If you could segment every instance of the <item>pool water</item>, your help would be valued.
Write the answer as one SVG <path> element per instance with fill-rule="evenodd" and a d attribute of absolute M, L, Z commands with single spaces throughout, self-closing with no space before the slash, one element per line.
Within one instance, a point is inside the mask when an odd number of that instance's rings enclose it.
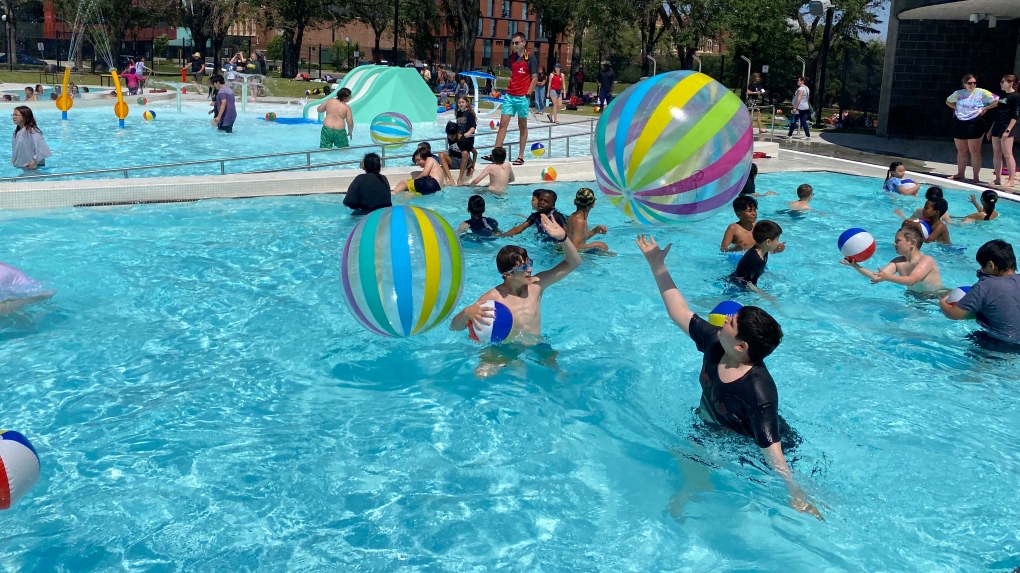
<path fill-rule="evenodd" d="M 178 114 L 174 100 L 151 102 L 146 106 L 137 105 L 134 97 L 127 97 L 130 113 L 122 130 L 113 113 L 113 99 L 108 108 L 71 109 L 66 122 L 50 101 L 32 105 L 35 117 L 53 154 L 44 167 L 28 174 L 53 174 L 271 154 L 318 149 L 321 124 L 284 124 L 265 121 L 264 116 L 271 111 L 281 117 L 301 117 L 301 106 L 250 102 L 247 113 L 240 112 L 232 134 L 219 133 L 211 124 L 210 105 L 186 101 Z M 308 160 L 304 154 L 285 157 L 250 159 L 225 163 L 226 174 L 304 166 Z M 132 171 L 131 177 L 220 175 L 220 163 Z M 414 124 L 412 141 L 430 139 L 435 153 L 445 150 L 445 121 L 444 117 L 433 124 Z M 576 126 L 558 126 L 553 135 L 578 134 L 570 142 L 570 156 L 589 156 L 588 122 Z M 549 124 L 542 125 L 532 122 L 530 136 L 532 142 L 540 141 L 548 148 L 545 157 L 566 157 L 566 140 L 547 141 Z M 313 154 L 310 160 L 313 165 L 361 159 L 368 149 Z M 480 116 L 476 146 L 492 146 L 496 131 L 489 128 L 489 118 Z M 351 146 L 373 145 L 367 123 L 357 123 Z M 0 177 L 15 177 L 23 174 L 23 170 L 11 167 L 9 159 L 0 166 Z M 411 155 L 416 145 L 386 148 L 387 155 Z M 146 108 L 155 111 L 156 119 L 146 122 L 141 115 Z M 74 176 L 78 178 L 111 178 L 110 174 Z M 410 159 L 396 160 L 401 165 L 410 165 Z M 507 139 L 516 146 L 516 133 Z M 357 161 L 344 167 L 358 168 Z"/>
<path fill-rule="evenodd" d="M 890 198 L 879 191 L 881 180 L 824 173 L 760 175 L 757 188 L 783 194 L 761 200 L 761 216 L 782 224 L 787 251 L 772 258 L 760 285 L 777 303 L 742 294 L 739 301 L 763 306 L 778 318 L 787 336 L 768 363 L 779 387 L 781 413 L 802 438 L 791 458 L 796 478 L 824 512 L 825 523 L 788 508 L 786 491 L 749 440 L 715 434 L 697 423 L 699 353 L 668 318 L 634 236 L 643 229 L 629 223 L 601 197 L 589 221 L 609 225 L 607 240 L 618 256 L 589 256 L 577 271 L 548 291 L 543 304 L 545 335 L 559 354 L 557 371 L 525 358 L 490 380 L 474 378 L 480 347 L 444 327 L 407 341 L 376 338 L 360 328 L 343 304 L 337 271 L 342 243 L 354 224 L 336 195 L 0 214 L 5 260 L 59 290 L 52 300 L 0 319 L 0 426 L 25 433 L 42 459 L 42 480 L 16 507 L 0 514 L 0 571 L 182 570 L 283 571 L 879 571 L 996 572 L 1020 566 L 1020 441 L 1018 437 L 1017 356 L 984 349 L 966 338 L 976 325 L 942 319 L 935 302 L 913 299 L 893 284 L 874 285 L 839 262 L 836 238 L 845 227 L 864 226 L 880 241 L 871 268 L 893 257 L 892 237 L 900 222 L 890 211 L 920 206 L 919 198 Z M 667 263 L 689 302 L 703 315 L 723 297 L 721 280 L 736 264 L 717 247 L 730 212 L 692 226 L 653 229 L 660 243 L 675 243 Z M 1002 216 L 990 223 L 951 227 L 958 250 L 923 247 L 937 258 L 948 287 L 974 282 L 976 247 L 996 236 L 1020 246 L 1017 206 L 1001 204 Z M 500 280 L 493 259 L 501 241 L 465 244 L 467 277 L 460 309 Z M 508 228 L 530 211 L 530 189 L 514 188 L 507 199 L 488 198 L 489 214 Z M 466 217 L 467 189 L 450 189 L 414 202 L 436 210 L 454 223 Z M 814 185 L 818 212 L 798 218 L 781 212 L 803 181 Z M 561 259 L 526 233 L 520 238 L 540 271 Z M 948 193 L 952 215 L 967 213 L 964 193 Z M 555 184 L 566 212 L 577 184 Z"/>

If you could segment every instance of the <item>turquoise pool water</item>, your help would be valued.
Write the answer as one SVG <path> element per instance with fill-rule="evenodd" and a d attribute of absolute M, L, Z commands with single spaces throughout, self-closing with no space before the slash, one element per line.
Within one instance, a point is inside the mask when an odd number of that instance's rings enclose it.
<path fill-rule="evenodd" d="M 909 298 L 895 285 L 875 285 L 839 264 L 835 237 L 848 226 L 865 226 L 880 240 L 874 263 L 892 258 L 893 207 L 912 208 L 919 199 L 884 197 L 876 179 L 806 172 L 760 176 L 758 186 L 784 195 L 761 199 L 761 216 L 781 223 L 788 249 L 773 258 L 760 286 L 777 297 L 776 304 L 742 296 L 775 314 L 787 337 L 768 363 L 779 385 L 781 413 L 801 436 L 791 467 L 827 517 L 823 523 L 788 509 L 786 491 L 747 441 L 709 433 L 695 423 L 700 355 L 667 318 L 646 264 L 632 242 L 638 229 L 600 198 L 590 221 L 609 225 L 607 240 L 619 256 L 587 258 L 579 270 L 549 291 L 544 302 L 545 334 L 559 353 L 559 373 L 527 360 L 484 382 L 472 376 L 480 351 L 464 334 L 440 329 L 410 340 L 384 340 L 361 331 L 342 303 L 337 270 L 341 246 L 353 223 L 336 195 L 0 214 L 3 259 L 60 290 L 52 300 L 0 321 L 0 426 L 27 434 L 41 453 L 42 480 L 14 509 L 0 513 L 0 571 L 493 571 L 1004 571 L 1020 566 L 1020 469 L 1016 356 L 984 350 L 965 338 L 975 325 L 942 319 L 934 303 Z M 667 263 L 693 306 L 704 314 L 723 296 L 719 279 L 735 265 L 717 250 L 728 213 L 694 225 L 654 231 L 659 241 L 676 243 Z M 963 252 L 924 247 L 937 258 L 948 286 L 973 282 L 975 248 L 996 236 L 1020 246 L 1016 205 L 1003 204 L 997 222 L 951 229 Z M 467 280 L 461 307 L 495 284 L 495 243 L 466 245 Z M 490 214 L 508 227 L 529 211 L 530 189 L 515 188 L 508 199 L 489 199 Z M 463 219 L 468 190 L 453 189 L 415 201 L 455 221 Z M 780 212 L 801 182 L 813 183 L 820 213 L 796 219 Z M 559 259 L 526 236 L 522 240 L 541 270 Z M 950 192 L 951 213 L 964 214 L 965 194 Z M 565 207 L 576 185 L 557 184 Z"/>
<path fill-rule="evenodd" d="M 174 101 L 157 101 L 145 106 L 136 105 L 134 97 L 126 97 L 130 110 L 125 129 L 120 129 L 112 110 L 114 99 L 108 108 L 70 109 L 68 121 L 62 121 L 52 102 L 30 102 L 36 119 L 53 154 L 45 166 L 30 174 L 56 174 L 93 170 L 253 156 L 318 149 L 321 124 L 282 124 L 263 120 L 267 112 L 274 112 L 280 117 L 301 117 L 301 106 L 257 103 L 249 104 L 247 113 L 240 112 L 232 134 L 218 133 L 210 124 L 209 105 L 187 101 L 178 115 Z M 286 157 L 249 159 L 225 163 L 225 173 L 235 173 L 305 166 L 308 160 L 304 154 Z M 132 177 L 220 175 L 220 163 L 209 164 L 145 170 L 130 173 Z M 578 134 L 570 142 L 570 156 L 589 156 L 588 122 L 575 126 L 559 126 L 553 135 Z M 445 150 L 445 118 L 441 118 L 434 124 L 415 124 L 412 140 L 430 139 L 435 151 Z M 368 149 L 312 154 L 311 164 L 318 164 L 361 159 Z M 495 131 L 489 128 L 489 119 L 481 116 L 476 145 L 491 146 L 495 139 Z M 367 123 L 355 124 L 351 146 L 373 145 Z M 8 150 L 7 160 L 0 162 L 0 177 L 18 177 L 24 172 L 11 166 Z M 565 140 L 555 140 L 545 157 L 565 157 L 567 152 Z M 548 146 L 548 129 L 534 124 L 529 137 Z M 415 144 L 386 150 L 388 155 L 411 155 Z M 156 113 L 156 119 L 147 123 L 141 115 L 148 108 Z M 122 177 L 118 174 L 82 175 L 75 178 L 99 178 Z M 410 158 L 396 160 L 401 165 L 411 165 Z M 516 145 L 516 133 L 507 139 Z M 358 168 L 354 162 L 346 167 Z"/>

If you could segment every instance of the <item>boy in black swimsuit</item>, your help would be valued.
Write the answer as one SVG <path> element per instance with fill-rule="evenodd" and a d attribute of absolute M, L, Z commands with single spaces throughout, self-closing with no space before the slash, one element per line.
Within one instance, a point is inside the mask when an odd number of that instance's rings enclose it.
<path fill-rule="evenodd" d="M 637 242 L 651 269 L 670 318 L 695 342 L 698 350 L 704 354 L 699 380 L 702 388 L 702 394 L 699 412 L 708 425 L 729 429 L 753 439 L 768 462 L 784 480 L 791 497 L 791 507 L 821 519 L 819 511 L 805 499 L 805 494 L 794 481 L 782 450 L 779 428 L 778 395 L 775 383 L 763 361 L 780 343 L 783 333 L 775 319 L 758 307 L 744 306 L 720 327 L 713 326 L 691 311 L 663 262 L 672 245 L 661 250 L 653 238 L 639 235 Z"/>
<path fill-rule="evenodd" d="M 782 233 L 781 227 L 775 222 L 768 220 L 757 221 L 752 231 L 755 246 L 747 251 L 740 260 L 735 271 L 729 276 L 732 282 L 745 286 L 756 292 L 762 293 L 757 287 L 757 282 L 765 270 L 769 255 L 778 251 L 780 245 L 779 238 Z"/>
<path fill-rule="evenodd" d="M 470 231 L 474 236 L 489 238 L 494 237 L 500 234 L 498 223 L 495 219 L 484 216 L 486 205 L 483 197 L 479 195 L 474 195 L 469 198 L 467 209 L 471 216 L 469 220 L 463 221 L 457 230 L 458 235 Z"/>
<path fill-rule="evenodd" d="M 529 216 L 527 220 L 514 227 L 505 233 L 505 236 L 514 236 L 519 234 L 531 226 L 536 226 L 536 228 L 539 239 L 546 241 L 553 241 L 552 237 L 547 233 L 540 219 L 541 215 L 546 215 L 552 218 L 561 227 L 566 227 L 566 217 L 561 213 L 555 209 L 557 195 L 554 191 L 547 189 L 539 189 L 534 192 L 537 193 L 536 211 Z"/>

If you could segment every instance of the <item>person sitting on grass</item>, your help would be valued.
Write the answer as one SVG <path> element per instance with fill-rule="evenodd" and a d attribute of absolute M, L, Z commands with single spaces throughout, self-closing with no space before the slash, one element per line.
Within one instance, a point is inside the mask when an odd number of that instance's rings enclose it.
<path fill-rule="evenodd" d="M 637 243 L 651 270 L 668 315 L 681 330 L 694 341 L 697 349 L 703 356 L 699 378 L 702 394 L 699 409 L 700 417 L 712 428 L 727 429 L 753 439 L 767 461 L 785 482 L 793 508 L 821 519 L 823 515 L 807 499 L 801 488 L 796 484 L 783 452 L 777 386 L 764 361 L 779 345 L 783 337 L 782 329 L 776 320 L 763 309 L 753 306 L 744 306 L 735 314 L 727 318 L 722 327 L 713 326 L 692 311 L 670 275 L 664 261 L 672 246 L 661 249 L 653 238 L 638 235 Z"/>
<path fill-rule="evenodd" d="M 544 365 L 555 367 L 556 352 L 545 342 L 541 334 L 541 305 L 546 289 L 560 281 L 581 265 L 581 260 L 576 248 L 567 239 L 566 232 L 553 217 L 542 214 L 540 224 L 547 232 L 550 238 L 563 246 L 564 260 L 551 269 L 532 275 L 532 260 L 524 248 L 513 245 L 504 246 L 496 255 L 496 266 L 503 279 L 502 283 L 485 293 L 474 303 L 461 310 L 451 321 L 450 330 L 463 332 L 468 326 L 468 322 L 478 325 L 489 325 L 494 318 L 493 311 L 481 307 L 482 303 L 492 300 L 505 305 L 513 314 L 513 331 L 507 339 L 509 343 L 486 347 L 482 354 L 482 362 L 476 370 L 476 375 L 483 377 L 495 375 L 505 366 L 529 350 L 537 354 Z"/>
<path fill-rule="evenodd" d="M 976 318 L 979 325 L 994 338 L 1014 344 L 1020 351 L 1020 277 L 1016 273 L 1016 260 L 1015 253 L 1011 244 L 999 239 L 986 242 L 976 253 L 976 260 L 980 267 L 977 273 L 978 282 L 972 286 L 966 295 L 954 305 L 947 302 L 948 295 L 940 300 L 940 307 L 943 315 L 952 320 L 962 320 Z"/>
<path fill-rule="evenodd" d="M 484 198 L 479 195 L 472 195 L 468 201 L 467 210 L 470 215 L 469 219 L 461 223 L 457 230 L 459 235 L 470 231 L 473 236 L 481 238 L 493 238 L 501 234 L 499 228 L 498 223 L 495 219 L 484 216 L 486 207 Z"/>
<path fill-rule="evenodd" d="M 852 267 L 875 284 L 886 281 L 905 286 L 908 290 L 918 292 L 930 292 L 944 289 L 937 263 L 933 257 L 921 253 L 922 235 L 915 227 L 906 222 L 896 234 L 894 240 L 894 249 L 898 256 L 889 262 L 885 267 L 874 272 L 864 268 L 858 263 L 843 259 L 840 264 Z"/>
<path fill-rule="evenodd" d="M 401 180 L 392 191 L 393 196 L 402 192 L 409 192 L 415 195 L 428 195 L 433 194 L 441 190 L 441 183 L 435 178 L 441 176 L 441 167 L 426 149 L 420 148 L 413 153 L 413 162 L 423 170 L 410 180 Z"/>
<path fill-rule="evenodd" d="M 538 210 L 530 215 L 527 220 L 514 227 L 505 233 L 505 236 L 514 236 L 519 234 L 531 226 L 536 226 L 537 235 L 540 240 L 547 241 L 551 241 L 555 239 L 545 227 L 542 222 L 548 217 L 552 218 L 559 227 L 565 227 L 567 223 L 564 215 L 555 209 L 557 195 L 554 191 L 547 189 L 540 189 L 537 206 Z"/>
<path fill-rule="evenodd" d="M 515 181 L 515 177 L 511 165 L 506 162 L 506 150 L 502 147 L 498 147 L 493 149 L 491 153 L 492 163 L 486 166 L 480 174 L 468 184 L 472 186 L 478 185 L 485 177 L 489 177 L 488 190 L 497 194 L 503 194 L 506 190 L 509 184 Z"/>
<path fill-rule="evenodd" d="M 576 193 L 574 201 L 577 210 L 567 218 L 566 228 L 569 239 L 579 251 L 584 252 L 600 251 L 609 252 L 608 245 L 602 241 L 587 242 L 597 234 L 606 234 L 608 228 L 604 225 L 597 225 L 590 230 L 588 226 L 588 216 L 595 204 L 596 198 L 592 190 L 586 187 L 579 189 Z"/>

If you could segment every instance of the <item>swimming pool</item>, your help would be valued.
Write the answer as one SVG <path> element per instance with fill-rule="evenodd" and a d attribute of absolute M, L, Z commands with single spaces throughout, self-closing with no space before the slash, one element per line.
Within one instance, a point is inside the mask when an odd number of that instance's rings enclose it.
<path fill-rule="evenodd" d="M 872 267 L 893 257 L 894 207 L 914 208 L 921 200 L 883 196 L 878 179 L 818 173 L 760 175 L 757 186 L 784 194 L 761 200 L 761 216 L 783 225 L 787 251 L 774 257 L 761 284 L 779 303 L 740 297 L 774 312 L 787 336 L 768 364 L 779 385 L 781 413 L 802 437 L 792 463 L 798 479 L 827 515 L 824 524 L 787 508 L 784 485 L 762 467 L 756 448 L 742 440 L 713 435 L 696 424 L 700 355 L 667 318 L 645 262 L 632 242 L 638 231 L 600 196 L 590 222 L 609 225 L 607 240 L 619 256 L 587 258 L 579 270 L 546 293 L 545 334 L 559 353 L 559 373 L 526 361 L 485 382 L 472 376 L 480 348 L 442 328 L 410 340 L 382 340 L 361 330 L 343 305 L 337 273 L 341 244 L 353 225 L 338 196 L 215 201 L 96 210 L 0 213 L 5 260 L 60 290 L 55 298 L 22 314 L 0 318 L 0 375 L 8 382 L 0 406 L 0 425 L 27 434 L 40 451 L 44 477 L 20 504 L 0 515 L 0 570 L 490 571 L 998 571 L 1020 566 L 1020 461 L 1017 432 L 1016 357 L 983 350 L 964 338 L 974 324 L 943 320 L 934 302 L 912 300 L 894 285 L 876 285 L 837 263 L 836 236 L 849 226 L 863 225 L 880 241 Z M 722 297 L 719 279 L 736 266 L 717 247 L 728 213 L 692 226 L 654 230 L 660 242 L 676 241 L 667 264 L 694 308 L 705 314 Z M 963 252 L 923 248 L 938 259 L 947 286 L 973 283 L 976 246 L 996 236 L 1020 246 L 1016 205 L 1002 205 L 998 221 L 951 229 Z M 463 306 L 499 281 L 493 257 L 503 242 L 467 245 Z M 488 199 L 490 214 L 508 227 L 529 211 L 529 190 L 515 189 L 510 199 Z M 452 189 L 415 201 L 455 221 L 463 219 L 468 190 Z M 803 181 L 814 185 L 819 216 L 778 214 Z M 560 259 L 522 235 L 539 270 Z M 949 191 L 950 212 L 963 215 L 966 195 Z M 564 212 L 577 185 L 556 184 Z"/>
<path fill-rule="evenodd" d="M 261 155 L 318 149 L 321 124 L 284 124 L 264 121 L 265 114 L 272 111 L 280 117 L 301 117 L 301 106 L 250 102 L 247 113 L 239 113 L 233 134 L 218 133 L 210 124 L 209 105 L 186 101 L 178 115 L 175 101 L 154 101 L 145 106 L 136 105 L 134 97 L 124 96 L 130 107 L 125 129 L 119 129 L 112 108 L 114 99 L 108 108 L 71 109 L 68 122 L 63 120 L 51 101 L 30 106 L 53 154 L 46 166 L 30 174 L 51 174 Z M 305 155 L 252 159 L 228 162 L 225 167 L 226 174 L 303 166 L 307 164 Z M 220 175 L 219 163 L 147 170 L 132 173 L 133 177 L 204 175 Z M 578 134 L 570 144 L 570 156 L 589 156 L 588 122 L 575 126 L 557 126 L 554 135 Z M 445 117 L 434 124 L 418 124 L 414 126 L 413 140 L 431 139 L 435 153 L 445 149 Z M 360 159 L 368 150 L 363 149 L 311 155 L 311 164 Z M 476 145 L 491 146 L 495 139 L 495 131 L 488 127 L 489 119 L 481 116 Z M 351 146 L 372 145 L 367 123 L 355 124 Z M 566 140 L 554 140 L 548 157 L 566 157 Z M 531 127 L 531 140 L 541 142 L 548 147 L 546 128 Z M 0 177 L 22 176 L 22 170 L 14 168 L 7 161 L 0 168 Z M 413 145 L 387 149 L 388 155 L 410 155 L 415 150 Z M 143 121 L 142 112 L 151 108 L 156 114 L 156 119 L 150 122 Z M 81 179 L 122 177 L 118 174 L 76 176 Z M 516 146 L 516 133 L 507 138 Z M 401 165 L 410 165 L 410 159 L 399 160 Z M 345 167 L 357 168 L 356 162 Z"/>

